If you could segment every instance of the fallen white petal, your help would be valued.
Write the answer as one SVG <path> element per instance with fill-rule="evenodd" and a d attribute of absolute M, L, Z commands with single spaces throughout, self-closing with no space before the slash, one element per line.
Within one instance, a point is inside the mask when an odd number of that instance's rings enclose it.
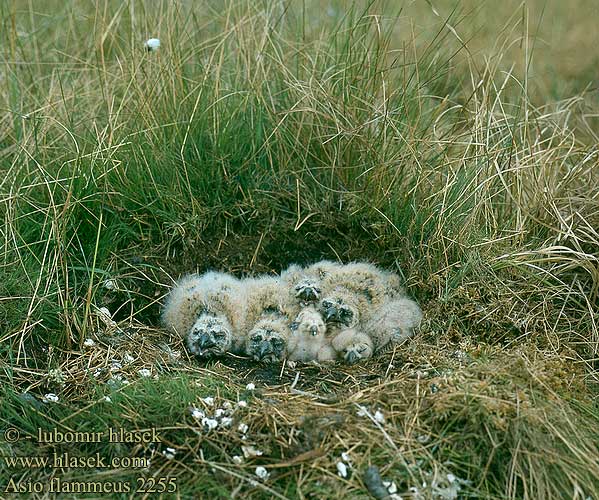
<path fill-rule="evenodd" d="M 255 448 L 254 446 L 249 445 L 247 446 L 242 446 L 242 451 L 245 458 L 250 458 L 263 455 L 263 451 Z"/>
<path fill-rule="evenodd" d="M 199 420 L 200 419 L 205 418 L 205 416 L 204 412 L 203 412 L 197 408 L 196 409 L 195 407 L 190 409 L 191 415 L 195 418 Z"/>
<path fill-rule="evenodd" d="M 148 51 L 155 51 L 159 49 L 160 45 L 160 40 L 156 38 L 151 38 L 146 41 L 144 45 Z"/>
<path fill-rule="evenodd" d="M 261 479 L 267 479 L 270 475 L 267 470 L 263 467 L 262 466 L 258 466 L 255 470 L 255 474 Z"/>
<path fill-rule="evenodd" d="M 55 394 L 53 393 L 49 393 L 44 396 L 43 397 L 42 401 L 46 403 L 51 402 L 53 402 L 54 403 L 59 401 L 59 397 Z"/>
<path fill-rule="evenodd" d="M 230 427 L 233 421 L 234 420 L 230 417 L 223 417 L 220 422 L 223 427 Z"/>
<path fill-rule="evenodd" d="M 201 422 L 203 423 L 201 424 L 208 428 L 208 430 L 212 430 L 218 427 L 218 421 L 214 419 L 208 418 L 203 418 Z"/>

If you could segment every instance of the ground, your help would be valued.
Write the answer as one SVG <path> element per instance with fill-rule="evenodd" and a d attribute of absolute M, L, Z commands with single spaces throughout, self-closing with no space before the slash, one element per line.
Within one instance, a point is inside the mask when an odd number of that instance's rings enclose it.
<path fill-rule="evenodd" d="M 90 488 L 86 497 L 128 498 L 133 494 L 171 498 L 383 498 L 393 487 L 402 498 L 596 498 L 599 491 L 598 399 L 599 181 L 596 2 L 587 0 L 508 2 L 442 1 L 404 2 L 201 2 L 14 2 L 1 4 L 0 119 L 0 396 L 0 497 L 53 498 L 52 488 Z M 416 338 L 359 366 L 261 365 L 237 356 L 202 362 L 189 357 L 181 340 L 159 325 L 160 305 L 171 284 L 184 272 L 218 269 L 240 276 L 279 272 L 290 263 L 304 264 L 323 259 L 371 261 L 402 276 L 408 293 L 422 305 L 425 318 Z M 59 468 L 37 461 L 53 455 L 102 459 Z M 111 442 L 109 429 L 123 431 L 133 442 Z M 63 436 L 63 442 L 39 442 L 40 433 Z M 160 38 L 159 50 L 146 51 L 145 40 Z M 99 442 L 64 442 L 81 440 L 100 432 Z"/>

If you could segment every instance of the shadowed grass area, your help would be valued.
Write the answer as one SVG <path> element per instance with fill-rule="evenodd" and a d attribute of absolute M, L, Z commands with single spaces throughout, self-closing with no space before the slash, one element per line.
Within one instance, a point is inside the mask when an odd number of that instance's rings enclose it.
<path fill-rule="evenodd" d="M 134 481 L 137 476 L 176 477 L 181 498 L 199 495 L 302 498 L 367 497 L 362 471 L 372 464 L 407 497 L 455 498 L 456 494 L 488 498 L 585 498 L 597 491 L 597 408 L 598 186 L 597 92 L 591 77 L 596 63 L 590 48 L 576 60 L 559 56 L 564 47 L 590 47 L 593 1 L 573 0 L 558 5 L 534 2 L 497 7 L 468 1 L 407 3 L 393 8 L 386 2 L 228 2 L 185 4 L 43 2 L 43 6 L 18 1 L 1 5 L 0 177 L 0 373 L 3 380 L 0 420 L 30 435 L 39 427 L 100 431 L 110 426 L 131 429 L 162 428 L 164 439 L 158 448 L 72 445 L 72 453 L 111 456 L 156 456 L 148 470 L 96 470 L 100 479 Z M 181 341 L 157 330 L 161 299 L 180 273 L 217 268 L 239 275 L 279 271 L 292 262 L 307 263 L 322 259 L 371 261 L 401 274 L 411 295 L 423 305 L 426 318 L 419 338 L 360 367 L 267 367 L 229 357 L 203 366 L 181 358 Z M 233 426 L 210 431 L 189 413 L 210 395 L 220 403 L 253 397 L 247 410 L 236 409 Z M 236 463 L 245 441 L 234 426 L 242 420 L 250 426 L 252 444 L 265 453 Z M 32 455 L 38 449 L 31 440 L 2 445 L 2 455 Z M 353 459 L 349 476 L 340 478 L 335 465 L 347 451 Z M 385 424 L 356 414 L 359 406 L 385 414 Z M 145 51 L 143 41 L 154 36 L 162 41 L 158 52 Z M 56 472 L 43 468 L 26 474 L 47 482 Z M 566 34 L 554 20 L 561 15 L 574 28 Z M 89 471 L 72 469 L 60 477 L 85 478 Z M 262 464 L 272 475 L 260 482 L 254 472 Z M 258 395 L 243 393 L 250 380 L 259 383 Z M 59 403 L 40 402 L 48 391 L 59 395 Z M 4 465 L 0 487 L 15 473 Z M 145 368 L 159 379 L 145 379 L 137 370 Z M 163 453 L 168 446 L 178 451 L 171 461 Z"/>

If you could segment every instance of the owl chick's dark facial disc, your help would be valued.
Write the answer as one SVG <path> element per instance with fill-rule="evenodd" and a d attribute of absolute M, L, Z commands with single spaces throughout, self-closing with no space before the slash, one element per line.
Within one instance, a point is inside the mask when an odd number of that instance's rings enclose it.
<path fill-rule="evenodd" d="M 329 297 L 322 300 L 320 307 L 320 311 L 326 322 L 337 323 L 349 327 L 354 325 L 357 319 L 357 313 L 355 309 L 348 304 L 344 303 L 342 299 Z"/>
<path fill-rule="evenodd" d="M 193 326 L 187 337 L 187 346 L 190 352 L 195 355 L 201 357 L 221 356 L 231 349 L 232 343 L 232 337 L 231 328 L 226 319 L 217 316 L 207 315 L 202 315 Z"/>
<path fill-rule="evenodd" d="M 283 335 L 275 330 L 264 328 L 257 328 L 250 333 L 248 341 L 247 351 L 255 360 L 274 363 L 282 359 L 285 353 L 286 347 L 286 341 Z"/>

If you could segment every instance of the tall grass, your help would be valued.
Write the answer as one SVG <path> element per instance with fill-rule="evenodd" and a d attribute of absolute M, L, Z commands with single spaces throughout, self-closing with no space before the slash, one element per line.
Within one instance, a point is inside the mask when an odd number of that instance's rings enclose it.
<path fill-rule="evenodd" d="M 470 23 L 488 9 L 464 3 L 451 11 L 436 5 L 391 9 L 384 3 L 335 4 L 274 2 L 147 3 L 106 1 L 88 5 L 79 2 L 9 3 L 2 4 L 2 81 L 0 88 L 0 210 L 3 220 L 0 235 L 0 348 L 9 366 L 42 367 L 45 348 L 78 349 L 98 324 L 97 308 L 107 304 L 117 320 L 155 323 L 161 297 L 178 273 L 218 266 L 234 272 L 277 271 L 290 262 L 328 258 L 372 260 L 402 273 L 409 289 L 428 309 L 428 332 L 513 348 L 526 339 L 542 350 L 574 349 L 572 356 L 587 367 L 589 380 L 597 383 L 599 266 L 598 151 L 592 125 L 593 92 L 547 101 L 546 83 L 533 79 L 536 34 L 543 18 L 522 5 L 518 15 L 504 17 L 491 53 L 475 50 Z M 551 477 L 543 490 L 526 482 L 510 486 L 509 497 L 530 496 L 551 490 Z M 414 9 L 430 23 L 424 31 L 407 23 Z M 159 52 L 144 51 L 143 40 L 155 36 L 162 40 Z"/>

